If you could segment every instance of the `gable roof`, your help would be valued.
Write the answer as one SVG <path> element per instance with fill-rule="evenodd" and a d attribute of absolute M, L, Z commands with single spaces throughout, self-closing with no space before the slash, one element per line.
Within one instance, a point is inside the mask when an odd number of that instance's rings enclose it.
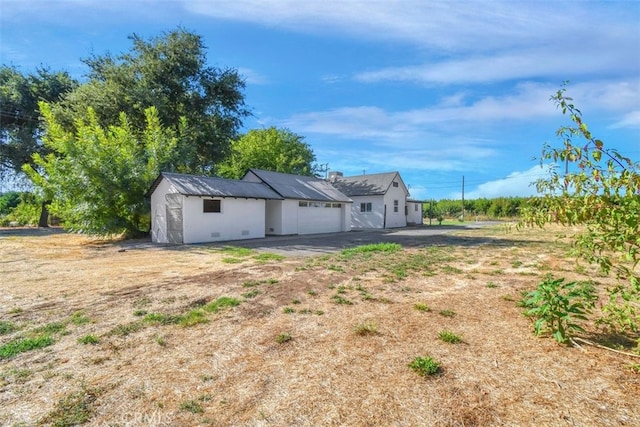
<path fill-rule="evenodd" d="M 244 180 L 250 178 L 251 174 L 267 185 L 285 199 L 289 199 L 319 201 L 352 202 L 352 200 L 329 183 L 316 177 L 295 175 L 268 171 L 251 168 L 244 176 Z"/>
<path fill-rule="evenodd" d="M 268 199 L 281 199 L 283 198 L 267 186 L 261 183 L 212 177 L 190 175 L 174 173 L 162 172 L 152 185 L 148 193 L 150 196 L 160 183 L 162 179 L 166 179 L 176 190 L 180 194 L 188 196 L 229 197 L 245 198 Z"/>
<path fill-rule="evenodd" d="M 394 181 L 400 182 L 408 195 L 408 192 L 398 172 L 389 172 L 387 173 L 371 174 L 347 177 L 337 177 L 331 182 L 333 186 L 348 196 L 365 196 L 384 195 L 391 186 Z"/>

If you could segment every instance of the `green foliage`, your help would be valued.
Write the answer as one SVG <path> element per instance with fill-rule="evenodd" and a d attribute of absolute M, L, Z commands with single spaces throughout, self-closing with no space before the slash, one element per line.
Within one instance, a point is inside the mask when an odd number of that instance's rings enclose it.
<path fill-rule="evenodd" d="M 0 335 L 3 335 L 8 334 L 16 330 L 16 325 L 9 321 L 0 321 Z"/>
<path fill-rule="evenodd" d="M 276 339 L 276 342 L 280 344 L 283 344 L 292 340 L 294 338 L 288 333 L 282 333 L 281 335 L 280 333 Z"/>
<path fill-rule="evenodd" d="M 402 245 L 395 243 L 377 243 L 371 244 L 363 245 L 352 248 L 345 249 L 341 251 L 341 255 L 346 258 L 349 258 L 355 255 L 359 254 L 376 253 L 374 252 L 393 253 L 402 250 Z"/>
<path fill-rule="evenodd" d="M 353 305 L 353 302 L 345 298 L 340 295 L 337 294 L 332 297 L 332 301 L 337 304 L 344 305 Z"/>
<path fill-rule="evenodd" d="M 221 297 L 216 300 L 208 304 L 204 308 L 204 310 L 211 313 L 216 313 L 225 308 L 232 307 L 240 305 L 241 301 L 235 298 L 231 297 Z"/>
<path fill-rule="evenodd" d="M 40 217 L 41 205 L 35 194 L 26 192 L 19 194 L 19 202 L 6 216 L 2 221 L 7 225 L 12 222 L 16 222 L 20 225 L 37 225 Z"/>
<path fill-rule="evenodd" d="M 550 275 L 538 285 L 536 290 L 527 293 L 521 305 L 528 308 L 524 315 L 535 318 L 534 327 L 534 332 L 537 336 L 549 331 L 558 343 L 566 343 L 570 341 L 571 335 L 574 331 L 585 331 L 575 320 L 587 320 L 587 316 L 592 310 L 596 299 L 594 286 L 589 282 L 564 282 L 564 278 L 555 279 Z"/>
<path fill-rule="evenodd" d="M 469 215 L 499 219 L 500 218 L 511 218 L 518 217 L 521 207 L 525 205 L 527 199 L 519 197 L 499 197 L 491 199 L 482 198 L 478 199 L 467 199 L 464 203 L 465 213 Z M 442 199 L 437 201 L 429 203 L 425 203 L 423 207 L 426 218 L 437 219 L 440 224 L 445 217 L 452 218 L 459 218 L 462 213 L 462 204 L 461 200 Z"/>
<path fill-rule="evenodd" d="M 78 342 L 85 345 L 95 345 L 99 343 L 99 340 L 97 336 L 90 334 L 83 336 L 78 339 Z"/>
<path fill-rule="evenodd" d="M 562 145 L 556 148 L 545 143 L 540 162 L 553 162 L 548 177 L 537 182 L 537 189 L 543 196 L 531 200 L 522 215 L 521 224 L 542 226 L 550 222 L 558 222 L 569 226 L 584 225 L 584 231 L 573 236 L 574 249 L 578 257 L 598 266 L 604 274 L 614 274 L 618 281 L 617 285 L 608 290 L 610 300 L 603 308 L 604 315 L 599 321 L 613 329 L 637 331 L 640 326 L 640 276 L 636 268 L 640 258 L 640 164 L 621 154 L 616 150 L 605 146 L 604 142 L 594 137 L 582 118 L 582 114 L 565 94 L 566 88 L 561 88 L 551 99 L 562 112 L 570 116 L 573 125 L 560 127 L 557 132 Z M 559 172 L 559 165 L 565 171 Z"/>
<path fill-rule="evenodd" d="M 70 394 L 59 400 L 54 409 L 39 423 L 43 425 L 51 425 L 57 427 L 68 427 L 81 425 L 87 423 L 91 418 L 95 411 L 95 403 L 102 391 L 94 388 L 88 388 L 83 386 L 81 390 Z"/>
<path fill-rule="evenodd" d="M 265 263 L 271 261 L 280 261 L 285 259 L 286 257 L 285 256 L 273 253 L 260 253 L 260 254 L 253 256 L 253 259 L 261 263 Z"/>
<path fill-rule="evenodd" d="M 6 215 L 10 213 L 12 209 L 16 207 L 20 203 L 21 199 L 21 194 L 18 192 L 13 191 L 9 192 L 0 194 L 0 216 Z"/>
<path fill-rule="evenodd" d="M 191 401 L 186 401 L 181 403 L 180 406 L 180 410 L 186 411 L 191 413 L 196 414 L 204 413 L 204 410 L 201 404 L 193 400 L 189 400 Z"/>
<path fill-rule="evenodd" d="M 447 309 L 439 311 L 439 314 L 444 317 L 453 317 L 456 315 L 455 311 Z"/>
<path fill-rule="evenodd" d="M 48 152 L 47 147 L 43 146 L 39 138 L 42 131 L 41 123 L 38 119 L 40 114 L 38 105 L 39 101 L 56 102 L 66 93 L 74 89 L 78 84 L 65 72 L 52 72 L 45 68 L 38 68 L 34 74 L 24 75 L 15 67 L 3 65 L 0 68 L 0 103 L 2 110 L 0 117 L 0 180 L 7 172 L 21 173 L 24 164 L 33 164 L 32 158 L 35 153 L 45 156 Z M 2 202 L 0 202 L 0 215 L 7 212 L 2 212 Z"/>
<path fill-rule="evenodd" d="M 315 156 L 310 146 L 303 142 L 303 137 L 296 134 L 287 129 L 280 129 L 271 127 L 266 129 L 254 129 L 231 142 L 230 155 L 218 166 L 218 173 L 222 176 L 227 178 L 240 179 L 251 168 L 261 169 L 270 171 L 300 175 L 312 175 Z"/>
<path fill-rule="evenodd" d="M 108 53 L 102 56 L 92 55 L 83 62 L 89 67 L 88 80 L 67 96 L 56 107 L 56 114 L 67 130 L 72 131 L 76 121 L 87 116 L 90 109 L 94 111 L 101 126 L 119 126 L 121 113 L 125 113 L 139 137 L 146 124 L 146 109 L 156 107 L 159 120 L 163 125 L 174 132 L 177 138 L 177 156 L 170 169 L 186 173 L 211 174 L 215 168 L 215 164 L 223 159 L 229 151 L 229 141 L 235 137 L 249 111 L 244 106 L 244 81 L 236 70 L 211 67 L 206 64 L 217 62 L 207 60 L 205 45 L 200 35 L 179 28 L 145 40 L 136 34 L 129 37 L 133 46 L 128 52 L 115 56 Z"/>
<path fill-rule="evenodd" d="M 206 316 L 205 312 L 199 309 L 191 310 L 184 315 L 180 317 L 179 324 L 184 327 L 194 326 L 198 324 L 208 323 L 209 321 Z"/>
<path fill-rule="evenodd" d="M 415 303 L 413 307 L 415 310 L 423 312 L 428 312 L 431 310 L 429 306 L 425 303 Z"/>
<path fill-rule="evenodd" d="M 439 339 L 445 342 L 449 343 L 454 344 L 462 342 L 462 337 L 459 335 L 451 331 L 445 330 L 443 330 L 439 332 Z"/>
<path fill-rule="evenodd" d="M 132 236 L 147 230 L 149 225 L 148 215 L 149 209 L 144 197 L 151 184 L 165 166 L 171 161 L 176 143 L 175 135 L 162 127 L 156 109 L 151 107 L 146 112 L 147 124 L 143 132 L 138 136 L 124 113 L 120 115 L 120 123 L 105 129 L 100 125 L 97 115 L 90 108 L 86 117 L 76 120 L 74 133 L 67 132 L 54 117 L 48 104 L 41 104 L 41 110 L 46 122 L 46 131 L 43 140 L 52 153 L 44 157 L 37 154 L 33 157 L 38 171 L 29 165 L 25 165 L 25 171 L 47 199 L 53 200 L 50 206 L 50 211 L 64 219 L 65 228 L 74 231 L 100 235 L 125 234 Z"/>
<path fill-rule="evenodd" d="M 410 363 L 407 365 L 415 372 L 421 376 L 428 376 L 435 375 L 441 372 L 441 363 L 428 355 L 424 357 L 417 357 Z"/>
<path fill-rule="evenodd" d="M 53 338 L 49 335 L 41 335 L 31 338 L 18 338 L 10 341 L 0 347 L 0 359 L 8 359 L 20 353 L 43 348 L 52 345 L 54 342 Z"/>
<path fill-rule="evenodd" d="M 357 324 L 353 327 L 353 330 L 356 335 L 364 336 L 369 335 L 378 335 L 378 329 L 377 324 L 371 321 L 365 321 Z"/>

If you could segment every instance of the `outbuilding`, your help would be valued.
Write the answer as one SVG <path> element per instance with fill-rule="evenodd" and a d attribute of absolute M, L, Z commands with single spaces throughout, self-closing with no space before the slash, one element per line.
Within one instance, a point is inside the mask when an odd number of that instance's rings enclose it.
<path fill-rule="evenodd" d="M 281 196 L 263 183 L 163 172 L 155 181 L 149 191 L 151 202 L 151 237 L 153 242 L 162 243 L 197 243 L 259 238 L 265 237 L 265 209 L 267 201 L 282 200 Z"/>

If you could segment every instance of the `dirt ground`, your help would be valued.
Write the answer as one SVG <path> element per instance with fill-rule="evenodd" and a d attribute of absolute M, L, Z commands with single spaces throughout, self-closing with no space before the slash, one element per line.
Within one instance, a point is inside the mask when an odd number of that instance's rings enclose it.
<path fill-rule="evenodd" d="M 531 322 L 517 305 L 523 291 L 531 290 L 548 274 L 573 280 L 594 279 L 602 289 L 610 282 L 588 267 L 576 265 L 569 256 L 570 245 L 554 238 L 559 230 L 517 230 L 503 225 L 407 239 L 400 252 L 346 255 L 339 251 L 310 255 L 282 255 L 263 247 L 244 250 L 223 245 L 156 246 L 144 241 L 112 242 L 58 232 L 29 231 L 0 233 L 0 346 L 47 334 L 51 345 L 0 358 L 0 426 L 64 425 L 139 426 L 633 426 L 640 425 L 640 359 L 588 345 L 580 349 L 556 344 L 551 338 L 533 336 Z M 441 362 L 441 373 L 430 377 L 419 376 L 408 366 L 415 358 L 429 356 Z M 445 342 L 438 336 L 446 330 L 463 338 L 457 345 Z M 236 306 L 212 308 L 223 297 L 235 298 Z M 597 339 L 595 326 L 589 324 L 583 338 Z"/>

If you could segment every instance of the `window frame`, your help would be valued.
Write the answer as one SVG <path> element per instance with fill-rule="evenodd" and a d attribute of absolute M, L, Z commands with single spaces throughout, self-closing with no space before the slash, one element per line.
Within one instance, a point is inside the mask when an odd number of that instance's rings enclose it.
<path fill-rule="evenodd" d="M 203 213 L 222 213 L 221 210 L 221 199 L 203 199 Z"/>

